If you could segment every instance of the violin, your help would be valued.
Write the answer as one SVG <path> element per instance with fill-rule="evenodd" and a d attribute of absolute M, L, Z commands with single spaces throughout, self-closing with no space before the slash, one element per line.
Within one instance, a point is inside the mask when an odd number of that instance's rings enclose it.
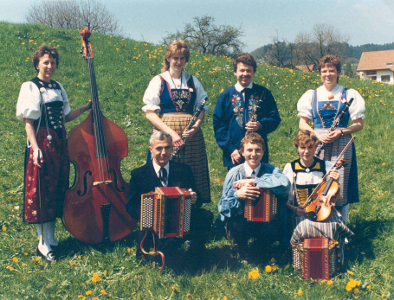
<path fill-rule="evenodd" d="M 302 207 L 305 208 L 307 218 L 313 221 L 324 221 L 328 220 L 331 215 L 331 211 L 332 203 L 336 202 L 337 193 L 339 192 L 339 184 L 331 178 L 327 181 L 325 180 L 330 171 L 334 169 L 338 170 L 343 166 L 345 162 L 344 155 L 345 153 L 355 140 L 355 137 L 352 137 L 342 151 L 338 156 L 337 159 L 326 175 L 322 178 L 322 182 L 316 187 Z M 314 201 L 313 198 L 317 192 L 318 195 Z"/>
<path fill-rule="evenodd" d="M 319 222 L 328 220 L 331 215 L 332 209 L 332 204 L 336 202 L 338 196 L 340 191 L 339 183 L 330 176 L 329 180 L 323 182 L 317 187 L 316 191 L 317 195 L 316 199 L 309 204 L 305 209 L 307 218 L 313 221 L 319 221 Z M 340 162 L 334 166 L 333 170 L 337 170 L 344 166 L 345 160 L 343 157 Z"/>
<path fill-rule="evenodd" d="M 120 170 L 120 161 L 128 155 L 128 143 L 126 135 L 122 128 L 104 116 L 100 109 L 93 62 L 93 49 L 88 39 L 92 33 L 85 27 L 80 33 L 81 37 L 83 58 L 88 62 L 92 105 L 90 115 L 70 132 L 68 140 L 68 149 L 70 161 L 74 164 L 75 174 L 75 183 L 67 192 L 63 212 L 63 222 L 68 231 L 78 240 L 88 243 L 98 243 L 118 240 L 129 234 L 138 222 L 130 216 L 126 209 L 126 202 L 128 191 L 128 186 L 122 177 Z"/>

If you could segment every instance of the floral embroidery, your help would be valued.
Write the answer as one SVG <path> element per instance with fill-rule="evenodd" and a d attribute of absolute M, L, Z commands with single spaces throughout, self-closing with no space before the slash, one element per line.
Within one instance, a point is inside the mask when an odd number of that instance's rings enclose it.
<path fill-rule="evenodd" d="M 171 97 L 173 102 L 175 106 L 179 107 L 179 111 L 180 109 L 181 111 L 186 108 L 189 103 L 191 99 L 191 95 L 188 90 L 181 90 L 180 93 L 176 90 L 171 90 Z"/>
<path fill-rule="evenodd" d="M 236 95 L 233 95 L 230 100 L 233 106 L 233 110 L 235 115 L 236 115 L 236 120 L 240 127 L 244 128 L 244 121 L 245 123 L 244 116 L 244 104 L 240 96 Z M 256 101 L 260 99 L 259 95 L 255 95 L 251 94 L 248 100 L 247 109 L 247 114 L 248 114 L 246 122 L 250 119 L 253 109 L 254 106 Z"/>
<path fill-rule="evenodd" d="M 321 109 L 322 110 L 337 110 L 337 109 L 334 105 L 333 106 L 331 102 L 327 102 Z"/>

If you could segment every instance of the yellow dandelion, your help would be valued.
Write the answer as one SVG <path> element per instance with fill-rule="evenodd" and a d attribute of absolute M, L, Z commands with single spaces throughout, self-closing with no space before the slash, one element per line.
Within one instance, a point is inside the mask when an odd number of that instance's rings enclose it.
<path fill-rule="evenodd" d="M 87 298 L 81 295 L 78 295 L 78 298 L 86 299 Z"/>
<path fill-rule="evenodd" d="M 84 294 L 89 295 L 93 294 L 92 293 L 92 292 L 93 291 L 89 290 Z"/>
<path fill-rule="evenodd" d="M 129 248 L 127 250 L 129 254 L 131 252 L 131 248 Z M 142 151 L 140 154 L 141 156 Z"/>
<path fill-rule="evenodd" d="M 356 286 L 360 286 L 361 285 L 361 281 L 355 281 Z"/>
<path fill-rule="evenodd" d="M 349 282 L 346 286 L 346 290 L 349 291 L 351 291 L 353 287 L 349 285 Z"/>
<path fill-rule="evenodd" d="M 251 279 L 255 279 L 259 277 L 259 275 L 260 275 L 258 270 L 252 270 L 252 271 L 248 273 L 248 278 Z"/>
<path fill-rule="evenodd" d="M 349 271 L 348 269 L 347 272 L 349 275 L 353 275 L 353 272 Z"/>
<path fill-rule="evenodd" d="M 190 297 L 192 295 L 189 293 L 185 295 L 187 296 L 185 297 Z"/>
<path fill-rule="evenodd" d="M 180 291 L 179 290 L 176 286 L 172 286 L 171 288 L 176 291 Z"/>
<path fill-rule="evenodd" d="M 300 290 L 302 289 L 298 290 L 297 295 L 301 297 L 303 294 L 302 290 Z"/>
<path fill-rule="evenodd" d="M 358 295 L 360 291 L 359 290 L 358 288 L 355 288 L 353 292 L 354 292 L 355 295 Z"/>
<path fill-rule="evenodd" d="M 132 292 L 131 295 L 135 295 L 136 293 L 137 292 Z"/>
<path fill-rule="evenodd" d="M 70 265 L 71 266 L 76 266 L 76 263 L 75 262 L 71 262 Z"/>
<path fill-rule="evenodd" d="M 324 279 L 320 281 L 322 282 L 320 283 L 324 283 L 328 280 Z"/>
<path fill-rule="evenodd" d="M 104 295 L 107 295 L 107 292 L 104 290 L 99 291 Z"/>
<path fill-rule="evenodd" d="M 382 162 L 382 166 L 385 166 L 387 164 L 383 163 Z"/>
<path fill-rule="evenodd" d="M 20 265 L 23 267 L 24 267 L 28 266 L 25 264 Z"/>
<path fill-rule="evenodd" d="M 8 268 L 11 272 L 14 268 L 12 267 L 8 267 Z"/>
<path fill-rule="evenodd" d="M 224 295 L 223 300 L 227 300 L 227 297 L 225 296 Z"/>
<path fill-rule="evenodd" d="M 25 43 L 26 42 L 22 42 L 21 45 L 24 45 Z"/>
<path fill-rule="evenodd" d="M 35 259 L 36 263 L 37 262 L 41 260 L 41 259 L 42 258 L 38 257 L 36 258 Z"/>
<path fill-rule="evenodd" d="M 13 262 L 16 262 L 14 263 L 18 262 L 18 258 L 17 257 L 14 257 L 12 258 Z"/>
<path fill-rule="evenodd" d="M 7 227 L 3 225 L 2 227 L 2 231 L 6 231 L 7 229 Z"/>
<path fill-rule="evenodd" d="M 104 271 L 104 276 L 107 276 L 107 270 Z"/>
<path fill-rule="evenodd" d="M 277 267 L 276 266 L 272 266 L 272 270 L 273 272 L 277 270 Z"/>
<path fill-rule="evenodd" d="M 270 273 L 272 271 L 272 267 L 268 265 L 265 267 L 266 272 Z"/>
<path fill-rule="evenodd" d="M 99 298 L 95 297 L 96 298 L 92 298 L 92 300 L 99 300 Z"/>
<path fill-rule="evenodd" d="M 96 273 L 93 274 L 92 282 L 96 282 L 100 280 L 99 277 L 100 276 Z"/>
<path fill-rule="evenodd" d="M 387 296 L 384 294 L 382 294 L 382 298 L 385 298 Z"/>
<path fill-rule="evenodd" d="M 367 289 L 370 289 L 371 287 L 371 285 L 366 286 Z"/>
<path fill-rule="evenodd" d="M 328 286 L 329 285 L 332 285 L 334 283 L 332 282 L 334 281 L 331 280 L 327 281 Z"/>

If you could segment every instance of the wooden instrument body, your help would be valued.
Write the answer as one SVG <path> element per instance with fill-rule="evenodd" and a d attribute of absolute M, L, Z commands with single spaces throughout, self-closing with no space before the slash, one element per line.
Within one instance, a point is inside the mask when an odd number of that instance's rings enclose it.
<path fill-rule="evenodd" d="M 277 197 L 272 191 L 264 189 L 260 189 L 260 195 L 258 199 L 252 200 L 246 200 L 244 208 L 244 216 L 248 221 L 255 222 L 270 222 L 276 218 L 277 212 Z"/>
<path fill-rule="evenodd" d="M 141 195 L 141 212 L 140 231 L 153 231 L 157 234 L 159 238 L 182 237 L 190 232 L 191 210 L 191 194 L 190 192 L 178 187 L 156 187 L 155 192 L 151 192 L 146 194 Z"/>
<path fill-rule="evenodd" d="M 95 141 L 92 116 L 92 112 L 82 123 L 71 131 L 68 140 L 68 148 L 70 161 L 74 163 L 76 170 L 76 185 L 67 191 L 63 219 L 65 227 L 79 240 L 89 243 L 101 243 L 108 225 L 109 241 L 114 241 L 125 237 L 136 225 L 137 221 L 129 216 L 125 208 L 128 191 L 128 187 L 120 172 L 120 160 L 128 156 L 128 147 L 127 138 L 123 130 L 116 124 L 101 114 L 107 151 L 107 157 L 96 158 Z M 101 205 L 111 204 L 107 225 L 101 211 Z M 104 171 L 100 169 L 105 166 Z"/>
<path fill-rule="evenodd" d="M 137 222 L 127 213 L 126 206 L 128 186 L 122 177 L 120 170 L 120 161 L 128 155 L 128 142 L 125 134 L 121 127 L 104 117 L 100 109 L 93 62 L 93 50 L 88 40 L 90 33 L 86 27 L 81 32 L 84 56 L 88 63 L 89 69 L 92 109 L 88 117 L 71 131 L 68 140 L 68 149 L 70 161 L 75 165 L 76 175 L 75 185 L 67 191 L 63 212 L 63 222 L 68 231 L 79 240 L 89 243 L 97 243 L 117 240 L 123 238 L 133 230 Z"/>

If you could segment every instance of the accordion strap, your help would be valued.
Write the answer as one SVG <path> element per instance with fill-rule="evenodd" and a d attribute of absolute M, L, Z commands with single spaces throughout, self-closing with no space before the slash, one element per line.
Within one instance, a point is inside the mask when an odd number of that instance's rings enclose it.
<path fill-rule="evenodd" d="M 147 235 L 148 231 L 145 231 L 145 234 L 142 240 L 141 241 L 140 246 L 141 252 L 145 255 L 152 255 L 159 254 L 161 257 L 162 261 L 162 265 L 159 272 L 160 274 L 163 269 L 165 264 L 165 258 L 164 254 L 160 251 L 156 251 L 155 246 L 155 240 L 153 230 L 152 232 L 153 246 L 153 250 L 152 252 L 148 252 L 143 248 L 143 244 Z"/>

